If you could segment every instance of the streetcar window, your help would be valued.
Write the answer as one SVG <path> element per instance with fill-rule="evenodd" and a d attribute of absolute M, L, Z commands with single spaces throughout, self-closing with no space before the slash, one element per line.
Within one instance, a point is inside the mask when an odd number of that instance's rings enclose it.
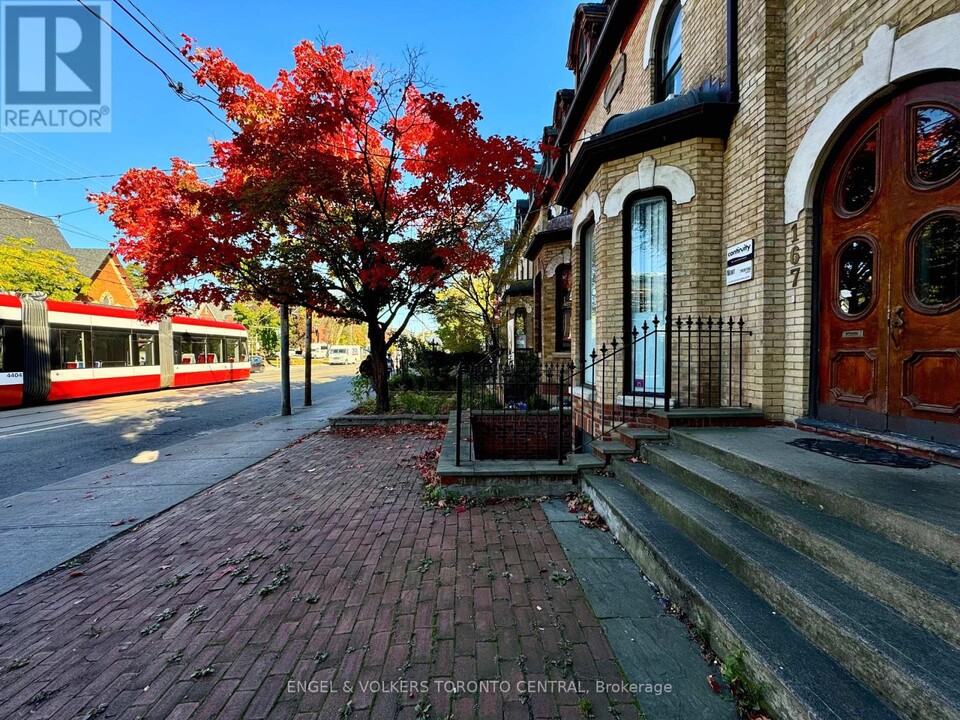
<path fill-rule="evenodd" d="M 113 332 L 98 329 L 93 332 L 93 367 L 100 368 L 125 367 L 132 365 L 130 343 L 131 337 L 129 332 Z"/>
<path fill-rule="evenodd" d="M 22 333 L 20 325 L 0 323 L 0 372 L 10 373 L 23 371 L 23 360 Z"/>
<path fill-rule="evenodd" d="M 149 334 L 137 333 L 134 338 L 136 346 L 136 364 L 139 366 L 153 366 L 158 365 L 157 350 L 158 336 L 155 334 Z"/>
<path fill-rule="evenodd" d="M 238 361 L 242 362 L 246 362 L 248 358 L 247 353 L 247 340 L 242 338 L 239 342 L 239 352 Z"/>
<path fill-rule="evenodd" d="M 195 336 L 185 333 L 175 335 L 174 349 L 175 353 L 175 363 L 182 364 L 198 364 L 207 362 L 207 350 L 204 336 Z"/>
<path fill-rule="evenodd" d="M 206 363 L 215 363 L 222 362 L 224 357 L 223 348 L 223 340 L 219 337 L 206 337 Z"/>
<path fill-rule="evenodd" d="M 223 339 L 224 349 L 223 358 L 225 362 L 239 362 L 238 351 L 238 339 L 229 337 Z"/>
<path fill-rule="evenodd" d="M 51 366 L 52 370 L 75 369 L 83 369 L 91 366 L 91 335 L 89 331 L 65 328 L 51 328 Z"/>

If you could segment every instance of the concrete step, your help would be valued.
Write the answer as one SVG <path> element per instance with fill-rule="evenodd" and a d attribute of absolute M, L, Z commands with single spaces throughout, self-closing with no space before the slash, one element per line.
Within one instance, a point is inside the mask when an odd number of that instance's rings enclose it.
<path fill-rule="evenodd" d="M 909 622 L 897 612 L 836 577 L 809 558 L 781 544 L 684 485 L 668 477 L 656 467 L 615 461 L 612 465 L 617 477 L 629 485 L 665 518 L 680 529 L 828 654 L 839 660 L 852 674 L 908 717 L 960 719 L 960 650 L 924 628 Z"/>
<path fill-rule="evenodd" d="M 589 444 L 593 454 L 600 459 L 606 464 L 616 457 L 632 455 L 634 451 L 624 443 L 618 441 L 596 440 Z"/>
<path fill-rule="evenodd" d="M 583 487 L 607 522 L 613 535 L 623 545 L 645 573 L 701 628 L 708 632 L 711 646 L 722 656 L 742 648 L 748 670 L 763 686 L 765 704 L 775 717 L 784 719 L 807 718 L 818 720 L 890 720 L 899 717 L 888 705 L 853 677 L 836 661 L 813 644 L 780 614 L 650 506 L 643 498 L 616 478 L 588 476 L 583 479 Z"/>
<path fill-rule="evenodd" d="M 567 464 L 576 468 L 582 472 L 604 468 L 606 463 L 591 453 L 569 453 L 566 458 Z"/>
<path fill-rule="evenodd" d="M 849 440 L 871 446 L 910 454 L 926 458 L 939 463 L 960 467 L 960 446 L 939 443 L 893 432 L 875 431 L 813 418 L 805 418 L 796 421 L 796 425 L 803 430 L 835 438 Z"/>
<path fill-rule="evenodd" d="M 808 433 L 788 428 L 720 428 L 714 429 L 681 429 L 671 431 L 671 441 L 675 446 L 701 456 L 726 469 L 765 484 L 828 513 L 848 520 L 906 546 L 960 569 L 960 469 L 937 464 L 927 469 L 913 470 L 847 462 L 789 445 L 791 440 L 810 437 Z"/>
<path fill-rule="evenodd" d="M 843 519 L 827 514 L 817 507 L 798 501 L 771 488 L 726 470 L 703 458 L 672 446 L 649 447 L 646 456 L 650 464 L 772 537 L 806 555 L 838 576 L 895 609 L 909 619 L 960 647 L 960 573 L 946 564 L 910 549 Z"/>
<path fill-rule="evenodd" d="M 622 442 L 629 447 L 636 453 L 640 452 L 644 446 L 654 443 L 664 443 L 669 441 L 669 434 L 661 430 L 642 428 L 635 428 L 625 427 L 617 430 L 616 433 Z"/>
<path fill-rule="evenodd" d="M 649 415 L 658 428 L 665 431 L 675 428 L 684 427 L 691 427 L 695 428 L 712 427 L 746 426 L 753 427 L 768 424 L 761 410 L 751 408 L 733 407 L 722 407 L 720 408 L 689 408 L 655 409 L 650 411 Z"/>

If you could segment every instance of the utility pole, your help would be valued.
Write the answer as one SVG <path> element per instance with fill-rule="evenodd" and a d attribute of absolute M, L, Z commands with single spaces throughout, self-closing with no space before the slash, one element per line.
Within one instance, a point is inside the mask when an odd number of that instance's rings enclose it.
<path fill-rule="evenodd" d="M 308 407 L 312 406 L 312 309 L 306 308 L 305 331 L 305 344 L 304 348 L 305 370 L 304 399 L 304 406 Z"/>
<path fill-rule="evenodd" d="M 280 307 L 280 335 L 281 389 L 281 415 L 291 415 L 290 362 L 289 353 L 290 349 L 289 336 L 289 306 L 284 302 Z"/>

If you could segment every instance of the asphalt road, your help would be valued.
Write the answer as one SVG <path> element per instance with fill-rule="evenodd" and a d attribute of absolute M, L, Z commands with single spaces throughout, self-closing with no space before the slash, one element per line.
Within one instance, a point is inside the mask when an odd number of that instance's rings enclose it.
<path fill-rule="evenodd" d="M 32 490 L 153 451 L 218 430 L 279 413 L 279 369 L 269 367 L 262 373 L 254 374 L 251 380 L 232 384 L 188 388 L 41 406 L 0 412 L 0 498 Z M 354 366 L 317 366 L 313 369 L 313 401 L 317 404 L 337 396 L 348 397 L 350 378 L 357 372 Z M 303 404 L 303 367 L 292 369 L 292 395 L 294 408 Z"/>

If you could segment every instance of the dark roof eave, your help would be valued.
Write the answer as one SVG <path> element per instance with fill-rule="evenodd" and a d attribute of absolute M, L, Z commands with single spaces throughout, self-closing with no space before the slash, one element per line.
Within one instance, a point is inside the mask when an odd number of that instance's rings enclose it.
<path fill-rule="evenodd" d="M 540 232 L 535 235 L 524 252 L 524 257 L 532 263 L 545 245 L 554 242 L 570 242 L 572 238 L 572 232 L 571 228 L 556 229 L 558 230 Z"/>
<path fill-rule="evenodd" d="M 618 47 L 632 12 L 637 8 L 633 3 L 621 1 L 615 3 L 608 13 L 604 27 L 583 76 L 577 84 L 573 100 L 559 133 L 557 144 L 564 147 L 569 144 L 583 114 L 595 94 L 602 91 L 599 87 L 599 81 Z"/>
<path fill-rule="evenodd" d="M 610 135 L 597 137 L 584 143 L 557 194 L 557 202 L 565 207 L 573 207 L 577 199 L 603 163 L 698 137 L 727 139 L 734 118 L 739 108 L 739 103 L 723 101 L 704 101 Z"/>
<path fill-rule="evenodd" d="M 518 280 L 510 283 L 505 289 L 503 293 L 504 297 L 533 296 L 533 280 Z"/>

